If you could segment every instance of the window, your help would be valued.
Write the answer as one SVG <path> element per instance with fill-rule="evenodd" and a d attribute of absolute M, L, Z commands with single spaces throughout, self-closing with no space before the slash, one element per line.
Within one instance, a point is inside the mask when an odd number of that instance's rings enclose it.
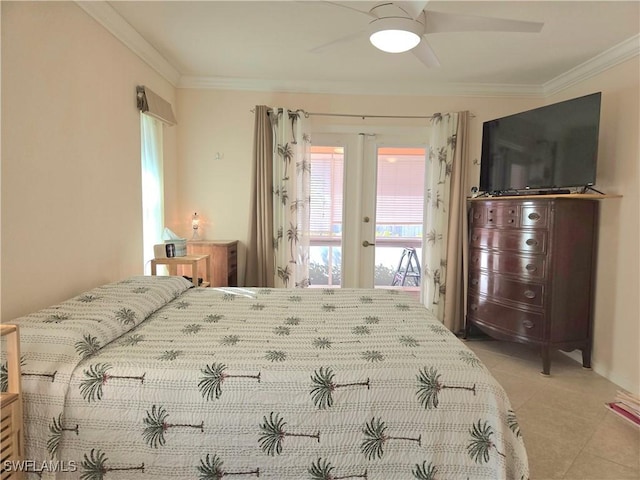
<path fill-rule="evenodd" d="M 164 224 L 164 202 L 163 195 L 164 191 L 163 174 L 163 124 L 158 120 L 141 112 L 141 154 L 143 233 L 143 261 L 145 274 L 150 274 L 150 260 L 154 258 L 154 244 L 163 243 L 162 236 Z"/>

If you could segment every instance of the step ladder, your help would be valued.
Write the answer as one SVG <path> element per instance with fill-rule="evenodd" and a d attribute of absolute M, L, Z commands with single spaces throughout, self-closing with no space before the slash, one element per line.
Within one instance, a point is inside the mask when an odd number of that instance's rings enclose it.
<path fill-rule="evenodd" d="M 405 247 L 402 252 L 398 266 L 392 281 L 392 286 L 420 286 L 421 274 L 421 268 L 415 248 L 411 248 Z"/>

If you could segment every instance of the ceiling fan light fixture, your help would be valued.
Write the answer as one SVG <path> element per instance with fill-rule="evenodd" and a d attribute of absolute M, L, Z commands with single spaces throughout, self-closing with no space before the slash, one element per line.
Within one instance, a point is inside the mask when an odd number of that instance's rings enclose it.
<path fill-rule="evenodd" d="M 374 20 L 370 25 L 371 30 L 370 41 L 376 48 L 385 52 L 392 53 L 401 53 L 410 50 L 419 44 L 425 27 L 420 23 L 410 18 L 394 17 L 387 17 Z"/>

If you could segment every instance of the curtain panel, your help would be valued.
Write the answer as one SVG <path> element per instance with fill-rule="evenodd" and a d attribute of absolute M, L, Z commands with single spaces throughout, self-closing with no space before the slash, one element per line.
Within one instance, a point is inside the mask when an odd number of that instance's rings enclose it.
<path fill-rule="evenodd" d="M 253 187 L 251 194 L 251 213 L 249 231 L 249 240 L 247 248 L 244 285 L 248 286 L 265 287 L 274 287 L 275 276 L 274 271 L 273 198 L 273 134 L 267 106 L 262 105 L 255 108 L 254 131 L 252 183 Z"/>
<path fill-rule="evenodd" d="M 425 306 L 448 328 L 454 332 L 462 331 L 464 324 L 466 278 L 463 271 L 464 267 L 463 259 L 466 254 L 466 196 L 464 190 L 464 182 L 466 177 L 467 147 L 468 112 L 435 114 L 431 120 L 428 143 L 429 147 L 427 163 L 425 170 L 425 189 L 423 253 L 422 263 L 424 277 L 421 290 L 422 300 Z"/>
<path fill-rule="evenodd" d="M 306 129 L 306 121 L 301 112 L 280 108 L 271 110 L 270 117 L 274 134 L 273 149 L 273 230 L 274 234 L 273 241 L 275 257 L 275 286 L 287 288 L 309 287 L 310 179 L 310 137 Z"/>

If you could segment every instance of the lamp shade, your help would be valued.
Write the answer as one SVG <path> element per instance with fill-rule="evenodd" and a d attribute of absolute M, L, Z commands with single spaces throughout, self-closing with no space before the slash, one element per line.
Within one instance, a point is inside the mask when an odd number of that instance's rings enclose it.
<path fill-rule="evenodd" d="M 410 18 L 396 17 L 387 17 L 374 20 L 370 24 L 370 41 L 376 48 L 389 53 L 400 53 L 410 50 L 419 44 L 421 37 L 424 32 L 424 26 L 419 22 Z"/>

